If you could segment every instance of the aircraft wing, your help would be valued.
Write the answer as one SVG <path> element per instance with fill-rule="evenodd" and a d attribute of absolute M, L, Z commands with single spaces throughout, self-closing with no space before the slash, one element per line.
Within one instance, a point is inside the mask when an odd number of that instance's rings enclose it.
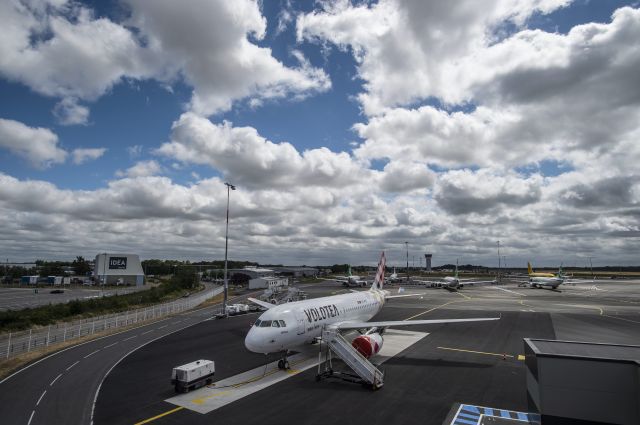
<path fill-rule="evenodd" d="M 476 285 L 476 284 L 480 285 L 493 284 L 497 284 L 497 280 L 485 281 L 464 280 L 463 280 L 461 280 L 459 281 L 466 285 Z"/>
<path fill-rule="evenodd" d="M 440 285 L 445 283 L 445 281 L 443 280 L 438 281 L 422 280 L 413 280 L 410 282 L 415 282 L 423 284 L 435 284 Z"/>
<path fill-rule="evenodd" d="M 385 299 L 390 299 L 407 297 L 418 296 L 425 295 L 423 294 L 399 294 L 397 295 L 387 295 L 386 294 Z"/>
<path fill-rule="evenodd" d="M 253 298 L 249 297 L 248 300 L 258 305 L 267 309 L 269 309 L 277 306 L 274 304 L 263 301 Z"/>
<path fill-rule="evenodd" d="M 501 318 L 484 318 L 462 319 L 446 319 L 424 320 L 391 321 L 365 322 L 346 322 L 338 323 L 332 326 L 340 330 L 360 329 L 364 329 L 376 327 L 382 328 L 391 327 L 395 327 L 413 325 L 445 324 L 450 323 L 476 322 L 481 321 L 489 321 L 498 320 Z"/>

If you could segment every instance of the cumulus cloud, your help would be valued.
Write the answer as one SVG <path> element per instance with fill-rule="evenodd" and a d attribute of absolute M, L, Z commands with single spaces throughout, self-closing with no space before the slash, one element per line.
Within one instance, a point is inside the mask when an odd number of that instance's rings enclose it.
<path fill-rule="evenodd" d="M 472 98 L 467 80 L 474 77 L 458 72 L 459 60 L 477 55 L 479 50 L 496 40 L 493 33 L 508 22 L 520 28 L 533 13 L 548 13 L 568 4 L 570 0 L 545 1 L 535 0 L 512 1 L 498 0 L 486 1 L 481 8 L 473 0 L 459 1 L 452 5 L 418 0 L 407 1 L 383 0 L 375 4 L 361 3 L 353 5 L 347 1 L 332 1 L 323 3 L 324 9 L 299 15 L 297 21 L 298 40 L 330 42 L 342 49 L 350 48 L 358 62 L 358 75 L 365 80 L 365 91 L 358 96 L 366 113 L 370 115 L 380 113 L 386 108 L 406 104 L 433 96 L 452 104 L 462 103 Z M 471 74 L 483 75 L 492 70 L 480 68 Z"/>
<path fill-rule="evenodd" d="M 73 150 L 72 155 L 74 164 L 82 164 L 88 161 L 95 160 L 101 157 L 107 150 L 106 148 L 78 148 Z"/>
<path fill-rule="evenodd" d="M 71 98 L 65 98 L 54 106 L 53 113 L 61 125 L 87 125 L 90 112 L 88 107 L 77 104 L 77 99 Z"/>
<path fill-rule="evenodd" d="M 264 99 L 300 96 L 328 90 L 332 84 L 324 71 L 303 60 L 298 67 L 289 68 L 272 56 L 270 48 L 259 47 L 254 41 L 264 39 L 266 23 L 257 3 L 249 0 L 227 1 L 196 1 L 185 7 L 171 1 L 147 1 L 126 0 L 131 15 L 123 22 L 115 22 L 105 17 L 96 18 L 92 9 L 74 2 L 46 0 L 39 3 L 3 2 L 0 6 L 0 19 L 4 32 L 0 45 L 0 73 L 12 80 L 21 82 L 40 94 L 63 98 L 54 111 L 63 124 L 87 123 L 88 108 L 78 105 L 77 100 L 94 101 L 125 79 L 155 79 L 167 85 L 181 78 L 194 88 L 190 108 L 204 114 L 211 114 L 230 109 L 234 101 L 251 97 Z"/>
<path fill-rule="evenodd" d="M 541 196 L 541 177 L 536 175 L 526 178 L 515 175 L 503 175 L 493 172 L 489 169 L 482 169 L 476 172 L 469 170 L 454 170 L 443 174 L 439 179 L 434 193 L 434 197 L 443 209 L 453 214 L 484 213 L 496 207 L 506 205 L 516 208 L 537 202 Z"/>
<path fill-rule="evenodd" d="M 163 171 L 163 167 L 155 160 L 148 160 L 144 161 L 139 161 L 133 166 L 124 171 L 120 170 L 116 171 L 116 176 L 121 177 L 142 177 L 153 176 L 159 174 Z"/>
<path fill-rule="evenodd" d="M 70 253 L 91 247 L 97 252 L 113 247 L 160 257 L 220 258 L 224 248 L 225 179 L 239 186 L 231 196 L 231 256 L 275 263 L 326 264 L 345 261 L 374 263 L 381 249 L 387 250 L 390 265 L 404 258 L 404 241 L 410 241 L 411 252 L 435 252 L 436 262 L 461 261 L 490 264 L 495 261 L 495 240 L 500 240 L 514 266 L 532 258 L 549 265 L 596 253 L 612 262 L 635 263 L 640 245 L 640 178 L 636 169 L 640 156 L 640 96 L 637 72 L 640 67 L 640 11 L 630 7 L 618 9 L 607 23 L 578 25 L 565 34 L 527 29 L 527 21 L 532 15 L 549 13 L 570 3 L 564 0 L 492 0 L 480 5 L 470 0 L 444 6 L 437 2 L 383 0 L 376 3 L 320 2 L 321 9 L 297 16 L 298 41 L 318 43 L 323 52 L 331 44 L 354 55 L 358 76 L 364 83 L 357 97 L 365 115 L 353 128 L 361 140 L 351 152 L 336 152 L 326 148 L 300 150 L 290 141 L 269 140 L 249 125 L 239 126 L 206 118 L 243 100 L 256 109 L 273 98 L 299 98 L 331 88 L 329 78 L 296 48 L 290 52 L 298 65 L 287 67 L 273 57 L 265 39 L 266 22 L 256 2 L 197 2 L 198 7 L 185 8 L 168 1 L 128 1 L 127 19 L 121 23 L 93 17 L 87 8 L 62 1 L 53 6 L 24 8 L 2 4 L 8 34 L 0 45 L 15 63 L 0 54 L 0 72 L 42 93 L 80 103 L 98 97 L 124 78 L 153 78 L 169 84 L 181 78 L 193 88 L 189 109 L 174 122 L 168 140 L 150 153 L 164 158 L 175 172 L 197 180 L 184 185 L 163 176 L 160 161 L 145 159 L 116 174 L 117 178 L 96 190 L 68 190 L 43 181 L 18 179 L 0 173 L 0 212 L 5 218 L 2 234 L 14 253 Z M 57 76 L 65 68 L 15 71 L 26 58 L 43 67 L 65 43 L 82 43 L 81 31 L 96 27 L 93 51 L 73 53 L 71 58 L 100 54 L 105 28 L 115 30 L 105 70 L 94 80 L 75 85 L 72 76 Z M 5 138 L 6 120 L 0 121 L 0 144 L 29 158 L 24 141 L 35 147 L 31 131 L 64 155 L 53 132 L 21 126 L 22 138 Z M 191 165 L 208 166 L 217 177 L 208 179 Z M 144 155 L 141 145 L 128 150 L 132 158 Z M 34 161 L 37 165 L 53 161 L 51 152 Z M 562 163 L 568 166 L 549 171 L 548 163 Z M 282 26 L 291 18 L 282 14 Z"/>
<path fill-rule="evenodd" d="M 369 171 L 362 167 L 346 152 L 336 153 L 326 148 L 312 149 L 299 153 L 294 146 L 287 142 L 275 143 L 263 138 L 253 127 L 235 127 L 228 121 L 216 125 L 206 118 L 190 113 L 185 113 L 172 126 L 171 141 L 164 144 L 157 150 L 158 154 L 186 163 L 209 165 L 222 173 L 237 184 L 243 184 L 255 187 L 303 185 L 304 186 L 346 186 L 360 181 L 368 175 Z"/>
<path fill-rule="evenodd" d="M 44 169 L 54 164 L 63 163 L 67 157 L 67 152 L 58 146 L 58 136 L 49 129 L 38 127 L 30 127 L 20 122 L 12 120 L 0 118 L 0 147 L 4 148 L 28 161 L 33 167 Z"/>
<path fill-rule="evenodd" d="M 124 27 L 105 18 L 95 18 L 91 9 L 66 1 L 45 1 L 40 3 L 2 2 L 0 9 L 0 21 L 6 33 L 0 41 L 0 72 L 10 79 L 22 82 L 37 92 L 45 95 L 90 100 L 96 99 L 125 76 L 137 78 L 150 74 L 142 49 L 132 33 Z"/>

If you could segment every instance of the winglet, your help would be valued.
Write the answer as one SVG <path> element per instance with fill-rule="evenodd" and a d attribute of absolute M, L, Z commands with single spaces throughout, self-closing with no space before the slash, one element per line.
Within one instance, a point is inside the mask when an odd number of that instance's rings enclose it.
<path fill-rule="evenodd" d="M 249 297 L 248 300 L 258 305 L 267 309 L 271 309 L 272 308 L 277 306 L 274 304 L 263 301 L 253 298 Z"/>

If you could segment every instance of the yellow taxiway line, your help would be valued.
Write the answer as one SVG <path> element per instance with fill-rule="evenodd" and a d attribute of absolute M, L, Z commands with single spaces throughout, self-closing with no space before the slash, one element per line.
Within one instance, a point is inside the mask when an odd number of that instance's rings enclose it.
<path fill-rule="evenodd" d="M 499 353 L 495 353 L 478 351 L 470 350 L 455 348 L 443 347 L 439 346 L 438 349 L 463 352 L 476 354 L 489 355 L 493 356 L 506 357 L 513 358 L 516 356 L 512 355 Z"/>
<path fill-rule="evenodd" d="M 165 412 L 156 416 L 147 419 L 139 422 L 135 423 L 135 425 L 140 425 L 148 423 L 156 420 L 163 417 L 181 410 L 185 408 L 181 406 Z"/>
<path fill-rule="evenodd" d="M 444 347 L 440 347 L 439 345 L 438 349 L 442 349 L 444 350 L 464 352 L 469 353 L 486 355 L 497 356 L 505 358 L 507 357 L 510 358 L 516 358 L 520 361 L 524 361 L 525 360 L 525 356 L 520 354 L 516 356 L 514 355 L 505 354 L 497 353 L 486 352 L 470 350 L 456 348 Z"/>
<path fill-rule="evenodd" d="M 471 297 L 458 291 L 455 291 L 456 293 L 460 295 L 466 299 L 471 299 Z"/>

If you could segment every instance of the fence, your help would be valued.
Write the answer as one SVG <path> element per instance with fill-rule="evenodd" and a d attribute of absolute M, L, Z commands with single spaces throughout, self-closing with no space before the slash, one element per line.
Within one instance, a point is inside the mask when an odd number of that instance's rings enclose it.
<path fill-rule="evenodd" d="M 189 310 L 201 304 L 205 301 L 223 292 L 223 287 L 214 287 L 186 298 L 181 298 L 173 301 L 144 308 L 106 315 L 57 324 L 42 328 L 32 329 L 0 335 L 0 359 L 7 359 L 13 356 L 72 340 L 85 336 L 105 331 L 161 318 Z"/>

